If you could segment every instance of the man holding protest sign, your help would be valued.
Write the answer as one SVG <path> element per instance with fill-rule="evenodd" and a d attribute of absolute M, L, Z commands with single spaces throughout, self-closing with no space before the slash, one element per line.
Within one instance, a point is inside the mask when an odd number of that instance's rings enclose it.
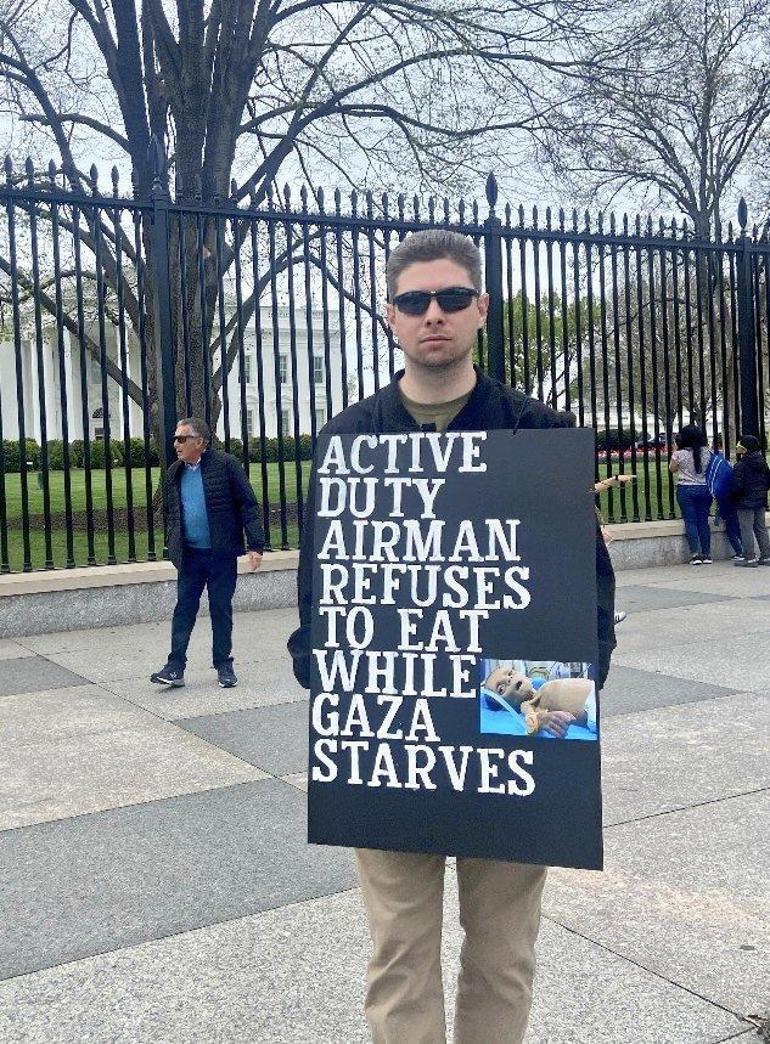
<path fill-rule="evenodd" d="M 510 739 L 520 749 L 474 748 L 468 736 L 477 718 L 468 662 L 475 662 L 490 611 L 504 605 L 510 615 L 529 606 L 528 569 L 517 544 L 518 520 L 485 519 L 483 549 L 471 522 L 451 534 L 444 522 L 412 522 L 435 517 L 436 499 L 454 488 L 478 503 L 486 433 L 567 427 L 569 421 L 537 401 L 482 374 L 472 363 L 473 346 L 487 316 L 488 298 L 481 290 L 481 257 L 470 238 L 439 229 L 413 234 L 393 251 L 388 262 L 388 320 L 405 355 L 405 369 L 377 394 L 349 408 L 326 424 L 320 442 L 326 446 L 308 502 L 298 578 L 300 627 L 288 640 L 298 681 L 313 692 L 313 727 L 318 737 L 310 787 L 339 782 L 337 756 L 343 747 L 350 759 L 343 770 L 365 804 L 345 806 L 345 790 L 328 788 L 341 821 L 357 818 L 354 809 L 371 808 L 370 823 L 358 822 L 357 865 L 375 952 L 369 965 L 366 1016 L 376 1043 L 437 1044 L 446 1038 L 440 955 L 445 853 L 456 853 L 461 923 L 465 931 L 457 996 L 454 1040 L 460 1044 L 522 1041 L 531 1002 L 535 943 L 546 871 L 537 844 L 511 843 L 507 805 L 498 805 L 500 829 L 489 850 L 522 852 L 526 862 L 474 857 L 495 824 L 474 822 L 474 805 L 424 804 L 440 787 L 437 764 L 458 792 L 470 778 L 478 793 L 520 798 L 534 791 L 532 740 Z M 586 660 L 583 649 L 595 648 L 595 688 L 604 684 L 614 643 L 613 618 L 614 580 L 607 551 L 597 529 L 594 549 L 599 629 L 564 651 L 563 660 Z M 399 615 L 400 637 L 394 654 L 371 652 L 375 620 L 384 619 L 390 604 Z M 388 490 L 387 517 L 406 521 L 374 523 L 374 541 L 359 555 L 345 533 L 365 541 L 378 487 Z M 349 684 L 339 683 L 318 645 L 344 645 L 345 634 L 352 650 L 347 663 Z M 521 481 L 552 495 L 539 459 L 511 467 Z M 582 591 L 557 591 L 554 581 L 548 589 L 567 617 Z M 453 605 L 459 612 L 397 607 L 411 577 L 411 606 Z M 369 685 L 359 691 L 350 668 L 369 656 Z M 446 709 L 462 703 L 468 713 L 456 734 Z M 451 630 L 461 616 L 473 635 L 461 646 Z M 379 459 L 383 481 L 366 477 L 376 466 L 364 460 L 364 449 Z M 445 676 L 433 675 L 438 647 L 447 653 Z M 408 668 L 400 693 L 393 685 L 394 663 Z M 342 497 L 347 494 L 355 520 L 344 530 Z M 320 612 L 324 618 L 326 642 L 311 638 Z M 550 743 L 541 760 L 563 757 L 564 746 Z M 406 794 L 417 814 L 386 803 Z M 589 752 L 575 756 L 591 760 L 592 779 L 598 778 L 598 755 Z M 430 638 L 419 642 L 416 630 L 430 616 Z M 447 842 L 446 822 L 468 835 Z M 388 710 L 380 722 L 370 721 L 366 707 Z M 311 829 L 311 840 L 345 844 L 326 835 Z M 427 442 L 433 461 L 427 465 L 419 454 Z M 592 506 L 585 504 L 587 525 L 595 529 Z M 432 591 L 417 590 L 417 569 Z M 463 602 L 467 580 L 475 593 Z M 409 699 L 413 695 L 462 699 Z M 415 662 L 425 673 L 415 682 Z M 406 702 L 414 709 L 398 719 Z M 377 597 L 369 594 L 376 573 Z M 367 704 L 366 692 L 381 695 Z M 408 838 L 420 836 L 412 852 Z"/>

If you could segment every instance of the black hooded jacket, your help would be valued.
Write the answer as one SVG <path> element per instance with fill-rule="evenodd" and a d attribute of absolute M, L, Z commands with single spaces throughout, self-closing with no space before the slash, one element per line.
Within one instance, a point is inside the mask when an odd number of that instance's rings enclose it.
<path fill-rule="evenodd" d="M 572 419 L 549 408 L 537 400 L 486 376 L 477 370 L 477 383 L 468 402 L 449 425 L 449 431 L 475 431 L 531 429 L 572 426 Z M 404 407 L 398 387 L 402 371 L 395 375 L 393 381 L 374 395 L 349 407 L 326 424 L 322 431 L 324 435 L 349 434 L 390 434 L 415 432 L 421 429 Z M 294 673 L 300 685 L 310 688 L 313 526 L 315 512 L 312 480 L 306 510 L 298 573 L 298 597 L 300 626 L 290 637 L 287 644 L 293 659 Z M 611 653 L 616 644 L 614 630 L 614 571 L 602 536 L 597 523 L 596 560 L 598 602 L 599 688 L 603 685 L 609 669 Z"/>
<path fill-rule="evenodd" d="M 733 468 L 732 480 L 733 484 L 732 489 L 735 506 L 739 509 L 753 510 L 759 508 L 767 508 L 768 498 L 767 494 L 770 487 L 770 469 L 764 457 L 760 451 L 754 451 L 746 454 L 736 462 Z"/>

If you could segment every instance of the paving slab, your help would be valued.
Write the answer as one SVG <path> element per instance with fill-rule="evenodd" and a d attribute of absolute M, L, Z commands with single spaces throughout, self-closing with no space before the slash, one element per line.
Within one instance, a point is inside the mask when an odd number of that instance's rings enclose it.
<path fill-rule="evenodd" d="M 4 658 L 0 672 L 0 697 L 82 685 L 87 681 L 85 677 L 43 657 L 37 656 L 25 656 L 17 658 Z"/>
<path fill-rule="evenodd" d="M 770 828 L 770 794 L 746 795 L 611 828 L 605 834 L 605 872 L 552 870 L 544 902 L 544 912 L 559 924 L 582 934 L 654 972 L 741 1016 L 764 1010 L 770 991 L 770 902 L 767 889 L 767 839 Z"/>
<path fill-rule="evenodd" d="M 732 562 L 721 562 L 706 566 L 676 566 L 630 571 L 621 571 L 616 574 L 617 590 L 636 585 L 673 588 L 730 597 L 756 597 L 770 593 L 770 568 L 747 569 L 734 567 Z"/>
<path fill-rule="evenodd" d="M 304 701 L 213 715 L 177 720 L 177 724 L 211 743 L 276 776 L 283 776 L 306 771 L 308 763 L 308 704 Z"/>
<path fill-rule="evenodd" d="M 95 686 L 87 686 L 5 697 L 0 705 L 2 740 L 0 747 L 0 830 L 4 830 L 182 794 L 264 778 L 264 774 L 229 754 Z"/>
<path fill-rule="evenodd" d="M 673 608 L 711 602 L 725 602 L 729 596 L 707 592 L 638 584 L 629 584 L 616 589 L 616 608 L 625 610 L 629 613 Z"/>
<path fill-rule="evenodd" d="M 770 600 L 737 597 L 727 602 L 710 602 L 632 614 L 617 628 L 619 641 L 623 639 L 622 644 L 637 645 L 642 642 L 649 646 L 652 638 L 656 635 L 660 644 L 668 645 L 669 658 L 673 661 L 677 658 L 680 644 L 690 644 L 705 641 L 723 642 L 734 636 L 751 635 L 764 636 L 770 629 Z"/>
<path fill-rule="evenodd" d="M 356 889 L 86 959 L 0 983 L 0 1037 L 29 1044 L 133 1042 L 239 1042 L 248 1040 L 268 1044 L 363 1044 L 370 1039 L 362 1014 L 365 964 L 370 950 L 362 905 Z M 608 1044 L 633 1040 L 637 1044 L 712 1044 L 741 1029 L 736 1018 L 545 919 L 540 933 L 535 999 L 527 1044 Z M 455 879 L 451 869 L 447 875 L 447 899 L 443 940 L 445 984 L 451 1026 L 461 935 L 458 922 Z"/>
<path fill-rule="evenodd" d="M 24 637 L 17 640 L 27 648 L 44 655 L 61 652 L 88 651 L 96 646 L 125 647 L 140 647 L 144 644 L 158 642 L 167 650 L 170 638 L 170 620 L 156 622 L 59 632 Z M 297 609 L 289 608 L 234 614 L 233 640 L 236 656 L 251 660 L 264 654 L 266 643 L 275 644 L 282 643 L 297 626 Z M 193 633 L 190 650 L 191 660 L 195 657 L 208 664 L 211 641 L 210 621 L 201 617 Z M 281 654 L 285 648 L 281 644 Z"/>
<path fill-rule="evenodd" d="M 308 693 L 297 684 L 287 657 L 264 659 L 254 662 L 234 663 L 239 685 L 229 689 L 219 688 L 216 672 L 208 666 L 202 669 L 185 669 L 186 686 L 182 688 L 167 688 L 151 683 L 147 671 L 136 677 L 103 681 L 103 687 L 168 720 L 218 714 L 231 711 L 281 703 L 307 701 Z"/>
<path fill-rule="evenodd" d="M 754 694 L 736 694 L 700 703 L 657 709 L 654 713 L 642 712 L 606 720 L 602 732 L 602 765 L 605 826 L 760 790 L 770 787 L 770 762 L 767 739 L 770 734 L 770 699 Z"/>
<path fill-rule="evenodd" d="M 354 884 L 350 855 L 343 849 L 310 847 L 306 843 L 306 797 L 300 790 L 277 780 L 264 780 L 0 833 L 0 864 L 3 876 L 0 892 L 0 978 L 6 978 L 335 892 Z M 194 1023 L 195 1015 L 185 1007 L 183 1016 Z"/>
<path fill-rule="evenodd" d="M 0 660 L 16 659 L 33 656 L 33 652 L 12 639 L 0 639 Z"/>
<path fill-rule="evenodd" d="M 651 642 L 650 635 L 624 634 L 613 654 L 613 667 L 620 665 L 720 686 L 736 691 L 767 692 L 770 688 L 770 648 L 766 652 L 761 636 L 750 634 L 723 636 L 714 628 L 707 630 L 703 628 L 698 637 L 688 641 L 676 641 L 676 652 L 673 656 L 669 638 Z M 661 611 L 656 618 L 668 611 Z"/>
<path fill-rule="evenodd" d="M 601 693 L 600 701 L 602 722 L 613 716 L 652 711 L 658 708 L 681 704 L 706 701 L 733 694 L 731 688 L 636 668 L 626 667 L 613 663 L 607 682 Z"/>

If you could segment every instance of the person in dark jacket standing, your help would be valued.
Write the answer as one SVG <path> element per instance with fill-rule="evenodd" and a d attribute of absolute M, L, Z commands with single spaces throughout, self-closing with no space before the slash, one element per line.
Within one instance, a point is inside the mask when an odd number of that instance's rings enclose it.
<path fill-rule="evenodd" d="M 733 495 L 740 525 L 744 558 L 735 562 L 735 566 L 754 567 L 761 565 L 770 566 L 770 541 L 765 521 L 770 483 L 770 469 L 760 447 L 759 440 L 753 435 L 742 436 L 736 447 L 737 461 L 733 469 Z M 759 547 L 759 558 L 754 555 L 754 537 Z"/>
<path fill-rule="evenodd" d="M 349 407 L 325 426 L 324 434 L 375 434 L 567 427 L 571 421 L 543 404 L 482 374 L 472 363 L 473 346 L 486 318 L 489 298 L 482 291 L 480 253 L 470 239 L 448 230 L 433 229 L 408 236 L 390 255 L 387 268 L 388 320 L 405 355 L 405 369 L 375 395 Z M 414 1041 L 443 1042 L 446 1038 L 440 954 L 445 857 L 433 854 L 359 849 L 355 855 L 374 948 L 369 967 L 365 1011 L 374 1041 L 380 1044 Z M 461 922 L 466 932 L 456 999 L 455 1044 L 515 1044 L 523 1039 L 531 1002 L 535 947 L 546 867 L 488 859 L 457 858 Z M 313 527 L 316 506 L 309 497 L 298 574 L 300 626 L 288 640 L 296 677 L 305 688 L 310 687 Z M 596 554 L 599 601 L 599 686 L 605 681 L 614 644 L 614 576 L 606 547 L 597 526 Z"/>
<path fill-rule="evenodd" d="M 183 686 L 187 650 L 203 591 L 207 587 L 213 639 L 212 663 L 218 674 L 219 686 L 229 688 L 238 684 L 232 665 L 232 600 L 236 586 L 238 557 L 244 553 L 244 530 L 250 567 L 255 571 L 261 563 L 264 539 L 257 500 L 241 465 L 235 458 L 210 446 L 211 434 L 206 422 L 194 417 L 180 420 L 176 427 L 174 442 L 177 459 L 167 470 L 165 490 L 168 555 L 178 571 L 178 595 L 172 623 L 171 649 L 166 667 L 150 676 L 152 682 L 172 687 Z"/>

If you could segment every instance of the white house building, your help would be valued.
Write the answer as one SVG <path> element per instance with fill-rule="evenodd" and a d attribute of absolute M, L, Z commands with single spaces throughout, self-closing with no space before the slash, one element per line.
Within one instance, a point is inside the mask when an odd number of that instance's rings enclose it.
<path fill-rule="evenodd" d="M 312 312 L 312 328 L 308 330 L 304 308 L 295 310 L 293 327 L 289 307 L 279 307 L 275 332 L 271 308 L 261 308 L 261 368 L 258 364 L 257 337 L 253 320 L 244 331 L 245 426 L 250 437 L 260 436 L 260 393 L 266 438 L 277 436 L 279 413 L 284 435 L 294 434 L 295 401 L 300 433 L 311 433 L 313 413 L 316 430 L 343 405 L 343 377 L 338 316 L 330 315 L 325 323 L 320 309 Z M 0 339 L 0 414 L 3 439 L 18 439 L 20 407 L 27 437 L 42 442 L 44 416 L 46 440 L 63 438 L 65 408 L 69 441 L 84 438 L 84 413 L 91 438 L 103 435 L 104 411 L 101 364 L 87 352 L 83 383 L 79 339 L 64 330 L 62 361 L 59 357 L 56 325 L 52 316 L 44 319 L 42 340 L 39 347 L 33 326 L 25 325 L 21 339 L 21 381 L 17 381 L 17 359 L 13 336 Z M 112 438 L 122 438 L 124 399 L 127 403 L 130 436 L 142 435 L 142 406 L 124 393 L 121 383 L 107 376 L 106 388 Z M 237 357 L 228 378 L 227 392 L 230 435 L 241 436 L 240 363 Z M 140 345 L 133 331 L 126 331 L 126 376 L 141 387 Z M 108 323 L 105 336 L 106 356 L 119 367 L 120 355 L 117 327 Z M 220 412 L 216 434 L 224 436 L 224 410 Z M 98 330 L 91 325 L 86 332 L 96 342 Z M 63 402 L 61 393 L 62 377 L 67 391 Z M 328 348 L 325 343 L 325 325 L 328 332 Z"/>

